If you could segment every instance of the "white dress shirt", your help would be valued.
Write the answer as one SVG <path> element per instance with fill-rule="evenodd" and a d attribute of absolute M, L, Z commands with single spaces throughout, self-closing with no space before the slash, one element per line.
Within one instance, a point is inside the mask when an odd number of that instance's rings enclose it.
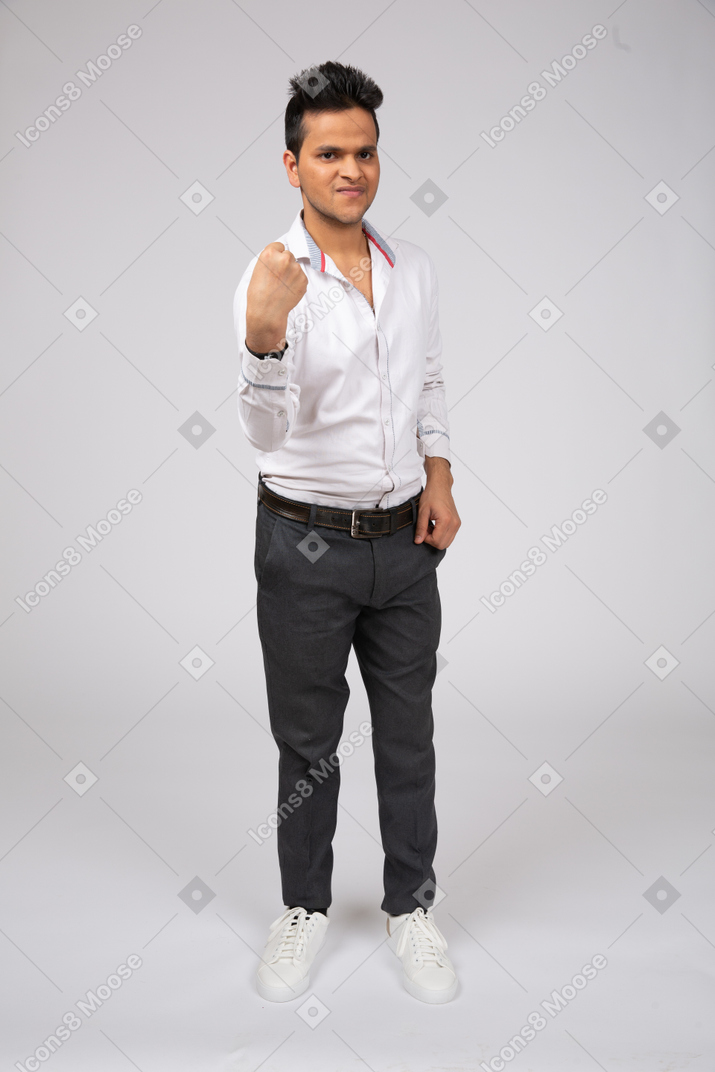
<path fill-rule="evenodd" d="M 363 217 L 362 226 L 370 247 L 374 310 L 358 288 L 342 274 L 330 257 L 321 250 L 306 229 L 300 210 L 289 231 L 278 239 L 296 257 L 309 281 L 305 295 L 289 313 L 286 334 L 288 348 L 282 357 L 257 358 L 246 349 L 246 291 L 258 258 L 251 259 L 235 292 L 233 311 L 241 363 L 237 398 L 239 421 L 249 442 L 257 449 L 256 462 L 267 486 L 277 493 L 298 501 L 351 509 L 393 508 L 419 492 L 424 482 L 424 455 L 450 458 L 448 417 L 442 372 L 436 271 L 428 252 L 408 241 L 386 240 Z"/>

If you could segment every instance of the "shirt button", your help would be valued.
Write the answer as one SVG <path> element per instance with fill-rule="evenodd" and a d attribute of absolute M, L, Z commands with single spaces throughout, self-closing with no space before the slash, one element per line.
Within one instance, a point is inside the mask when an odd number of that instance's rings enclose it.
<path fill-rule="evenodd" d="M 387 379 L 387 374 L 385 373 L 382 374 L 382 379 L 385 380 Z"/>
<path fill-rule="evenodd" d="M 280 410 L 277 412 L 277 416 L 280 417 L 285 417 L 286 415 L 284 410 Z"/>
<path fill-rule="evenodd" d="M 278 371 L 278 374 L 281 375 L 281 376 L 286 374 L 286 370 L 284 367 L 280 367 Z"/>
<path fill-rule="evenodd" d="M 390 420 L 387 418 L 385 418 L 385 422 L 384 420 L 385 425 L 389 425 L 390 424 Z"/>

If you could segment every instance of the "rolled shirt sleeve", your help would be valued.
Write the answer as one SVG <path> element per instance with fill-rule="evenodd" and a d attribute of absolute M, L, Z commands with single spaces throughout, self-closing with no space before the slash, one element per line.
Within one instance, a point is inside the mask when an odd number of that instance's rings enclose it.
<path fill-rule="evenodd" d="M 420 455 L 432 457 L 443 457 L 451 463 L 449 425 L 443 369 L 441 358 L 442 343 L 439 325 L 439 289 L 436 271 L 432 259 L 426 254 L 430 272 L 429 321 L 427 345 L 425 378 L 417 409 L 417 432 L 420 444 Z"/>

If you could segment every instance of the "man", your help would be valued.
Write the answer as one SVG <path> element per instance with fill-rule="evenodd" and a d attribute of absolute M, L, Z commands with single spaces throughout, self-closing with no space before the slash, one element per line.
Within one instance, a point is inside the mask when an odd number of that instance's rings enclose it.
<path fill-rule="evenodd" d="M 349 690 L 344 672 L 353 646 L 368 696 L 384 864 L 384 909 L 390 946 L 403 962 L 403 984 L 413 996 L 434 1004 L 452 999 L 458 982 L 432 914 L 437 826 L 434 802 L 435 768 L 431 699 L 441 621 L 436 572 L 461 523 L 453 499 L 434 264 L 426 252 L 410 242 L 384 238 L 364 217 L 376 194 L 379 180 L 377 108 L 384 97 L 374 82 L 357 69 L 330 61 L 290 79 L 291 95 L 286 111 L 284 164 L 290 184 L 301 191 L 303 206 L 289 231 L 251 260 L 234 295 L 234 318 L 241 358 L 238 417 L 259 465 L 255 558 L 258 627 L 263 654 L 271 729 L 279 749 L 278 850 L 285 912 L 273 922 L 256 982 L 260 995 L 269 1000 L 290 1000 L 307 990 L 311 965 L 327 934 L 341 757 L 338 751 Z"/>

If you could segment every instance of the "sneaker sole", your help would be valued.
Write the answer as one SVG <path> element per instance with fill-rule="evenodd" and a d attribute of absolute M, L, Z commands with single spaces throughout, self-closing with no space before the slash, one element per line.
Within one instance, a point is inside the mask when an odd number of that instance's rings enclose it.
<path fill-rule="evenodd" d="M 269 987 L 262 983 L 260 979 L 257 980 L 257 989 L 260 996 L 265 1000 L 276 1002 L 283 1002 L 292 1000 L 300 996 L 308 989 L 310 982 L 309 973 L 301 982 L 291 989 L 287 986 L 279 987 Z"/>
<path fill-rule="evenodd" d="M 429 990 L 419 986 L 412 981 L 408 976 L 403 975 L 403 984 L 408 993 L 415 998 L 424 1002 L 432 1004 L 439 1004 L 451 1001 L 455 995 L 458 987 L 458 980 L 455 979 L 453 983 L 448 989 L 440 990 Z"/>

